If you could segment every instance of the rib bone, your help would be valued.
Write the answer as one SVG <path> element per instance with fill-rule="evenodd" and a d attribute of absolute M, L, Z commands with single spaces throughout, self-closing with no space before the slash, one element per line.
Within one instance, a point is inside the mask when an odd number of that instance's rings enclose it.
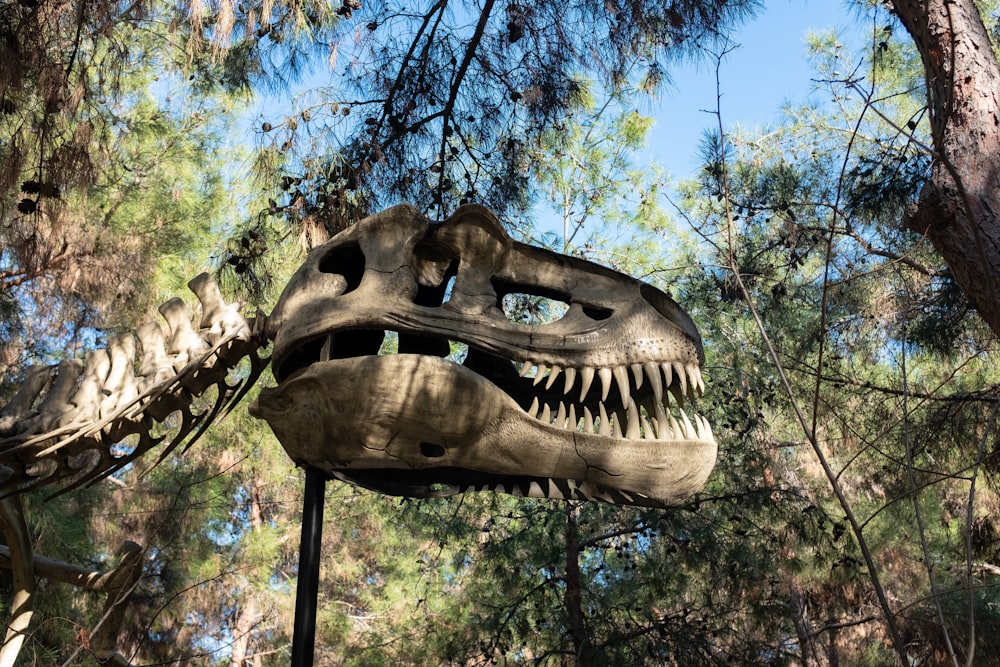
<path fill-rule="evenodd" d="M 235 306 L 225 304 L 213 279 L 205 273 L 189 283 L 202 304 L 201 331 L 194 330 L 183 302 L 175 297 L 159 307 L 170 329 L 169 339 L 159 324 L 147 323 L 136 332 L 142 348 L 138 376 L 134 373 L 135 339 L 130 333 L 112 338 L 107 349 L 88 350 L 85 362 L 72 358 L 61 362 L 47 392 L 51 369 L 44 367 L 31 368 L 14 399 L 0 411 L 0 470 L 4 476 L 2 496 L 59 481 L 72 487 L 96 480 L 120 468 L 162 442 L 164 455 L 183 442 L 190 445 L 216 417 L 222 417 L 245 393 L 268 363 L 259 356 L 260 341 L 250 323 L 238 316 Z M 171 413 L 181 411 L 180 427 L 168 427 L 178 432 L 168 440 L 154 433 Z M 214 403 L 195 414 L 192 401 L 214 385 L 217 389 Z M 248 358 L 251 367 L 241 380 L 232 385 L 226 380 L 230 370 Z M 131 451 L 123 455 L 115 445 L 128 436 L 139 436 Z"/>

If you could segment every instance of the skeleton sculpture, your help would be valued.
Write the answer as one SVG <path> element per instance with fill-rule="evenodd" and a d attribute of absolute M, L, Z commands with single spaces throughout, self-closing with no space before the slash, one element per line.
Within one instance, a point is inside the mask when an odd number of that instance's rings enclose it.
<path fill-rule="evenodd" d="M 526 496 L 572 498 L 655 506 L 674 504 L 700 489 L 715 462 L 716 446 L 707 423 L 700 416 L 671 415 L 666 400 L 671 394 L 679 404 L 702 390 L 700 338 L 691 320 L 665 293 L 606 268 L 512 241 L 492 213 L 482 207 L 466 206 L 440 225 L 432 225 L 410 207 L 397 207 L 349 229 L 315 251 L 290 280 L 264 330 L 274 342 L 272 369 L 279 387 L 263 390 L 250 412 L 267 420 L 292 459 L 323 470 L 332 476 L 389 493 L 414 496 L 442 495 L 482 488 Z M 525 293 L 561 300 L 570 306 L 562 320 L 542 325 L 515 324 L 502 313 L 502 298 L 509 293 Z M 399 355 L 376 356 L 386 330 L 398 332 Z M 464 364 L 448 362 L 449 341 L 469 345 Z"/>
<path fill-rule="evenodd" d="M 0 412 L 0 527 L 9 547 L 0 549 L 0 562 L 13 572 L 12 616 L 0 652 L 0 667 L 13 666 L 30 624 L 36 575 L 108 594 L 102 623 L 86 641 L 97 659 L 127 664 L 115 651 L 115 641 L 127 598 L 141 576 L 141 549 L 132 543 L 123 544 L 121 564 L 109 572 L 87 572 L 77 566 L 34 556 L 19 495 L 37 487 L 61 485 L 63 491 L 104 478 L 156 447 L 160 447 L 160 460 L 182 443 L 189 447 L 214 419 L 222 416 L 239 401 L 267 365 L 258 354 L 262 341 L 254 332 L 255 323 L 244 320 L 234 305 L 225 304 L 214 280 L 205 273 L 188 283 L 203 306 L 200 331 L 194 331 L 183 302 L 177 297 L 159 306 L 171 334 L 166 338 L 159 323 L 146 323 L 136 332 L 143 350 L 137 364 L 135 338 L 130 334 L 113 338 L 107 349 L 87 352 L 86 361 L 64 360 L 57 368 L 32 367 L 12 400 Z M 229 372 L 247 358 L 250 363 L 242 378 L 230 383 Z M 194 400 L 214 388 L 214 400 L 202 407 Z"/>
<path fill-rule="evenodd" d="M 160 306 L 170 330 L 165 339 L 159 324 L 140 327 L 141 362 L 133 363 L 134 337 L 118 337 L 104 350 L 88 353 L 86 363 L 65 361 L 53 377 L 51 368 L 31 369 L 19 392 L 0 414 L 0 526 L 8 540 L 19 600 L 0 657 L 16 652 L 29 618 L 34 565 L 17 494 L 36 487 L 61 484 L 64 490 L 105 477 L 159 445 L 161 458 L 181 444 L 190 445 L 210 423 L 237 403 L 266 365 L 258 350 L 273 340 L 271 364 L 278 387 L 263 389 L 249 411 L 267 421 L 294 462 L 323 471 L 327 476 L 395 495 L 435 497 L 476 490 L 660 507 L 678 503 L 700 489 L 714 465 L 717 448 L 706 420 L 683 413 L 684 400 L 703 392 L 701 338 L 687 314 L 664 292 L 606 268 L 513 241 L 489 210 L 467 205 L 441 224 L 433 224 L 409 206 L 399 206 L 363 221 L 314 250 L 288 284 L 271 315 L 244 321 L 235 306 L 224 303 L 214 282 L 205 274 L 190 282 L 202 305 L 201 330 L 195 331 L 179 298 Z M 560 320 L 540 325 L 512 323 L 503 312 L 503 297 L 516 292 L 563 301 L 569 308 Z M 398 335 L 398 354 L 378 356 L 387 331 Z M 446 359 L 452 343 L 465 344 L 468 351 L 462 363 Z M 249 358 L 241 379 L 230 382 L 230 370 Z M 200 409 L 195 400 L 212 387 L 215 399 Z"/>

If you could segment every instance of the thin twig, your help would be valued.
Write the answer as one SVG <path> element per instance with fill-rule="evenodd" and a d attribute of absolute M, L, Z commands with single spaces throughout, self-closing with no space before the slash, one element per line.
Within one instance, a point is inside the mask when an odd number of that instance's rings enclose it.
<path fill-rule="evenodd" d="M 720 140 L 719 154 L 722 186 L 725 192 L 723 199 L 727 227 L 729 268 L 762 337 L 793 410 L 850 525 L 868 569 L 868 576 L 881 606 L 886 626 L 901 663 L 906 664 L 906 646 L 878 575 L 877 565 L 850 504 L 816 438 L 815 421 L 812 429 L 798 402 L 789 380 L 764 324 L 753 302 L 752 297 L 741 276 L 733 251 L 732 232 L 734 224 L 730 203 L 727 167 L 725 157 L 725 136 L 721 112 L 721 86 L 719 75 L 721 60 L 728 52 L 724 52 L 717 57 L 716 77 L 717 95 L 716 116 L 719 124 Z M 825 323 L 825 310 L 828 288 L 828 276 L 824 276 L 822 323 Z M 818 382 L 814 404 L 818 402 L 819 384 Z M 827 272 L 829 269 L 829 252 L 828 248 Z M 842 181 L 842 177 L 838 186 L 838 194 Z M 846 154 L 850 155 L 850 145 Z"/>
<path fill-rule="evenodd" d="M 953 647 L 944 617 L 944 613 L 938 593 L 934 572 L 934 560 L 928 544 L 916 484 L 912 443 L 910 435 L 910 417 L 907 391 L 908 387 L 907 354 L 907 326 L 905 309 L 903 309 L 902 339 L 900 349 L 900 369 L 903 386 L 902 406 L 903 412 L 903 437 L 906 459 L 906 466 L 909 494 L 913 505 L 916 524 L 929 586 L 933 599 L 935 610 L 949 657 L 954 667 L 958 667 L 958 659 Z"/>
<path fill-rule="evenodd" d="M 973 665 L 975 653 L 975 590 L 972 584 L 973 563 L 972 556 L 972 530 L 974 501 L 979 468 L 983 460 L 983 454 L 987 440 L 994 431 L 1000 403 L 994 406 L 983 435 L 980 439 L 971 478 L 966 513 L 966 580 L 968 584 L 969 596 L 969 633 L 966 663 L 968 667 Z"/>

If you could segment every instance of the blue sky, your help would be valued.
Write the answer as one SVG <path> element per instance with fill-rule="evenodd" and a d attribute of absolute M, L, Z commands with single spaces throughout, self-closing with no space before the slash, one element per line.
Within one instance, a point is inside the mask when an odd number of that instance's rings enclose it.
<path fill-rule="evenodd" d="M 858 34 L 859 29 L 845 0 L 766 0 L 764 9 L 732 37 L 737 48 L 726 56 L 720 72 L 724 122 L 728 129 L 738 124 L 748 129 L 777 122 L 783 103 L 805 102 L 813 89 L 813 73 L 806 56 L 806 37 L 809 32 L 834 28 L 846 35 Z M 705 111 L 716 106 L 716 87 L 714 63 L 706 61 L 685 64 L 673 63 L 668 64 L 671 81 L 655 99 L 639 107 L 640 113 L 654 115 L 656 123 L 650 135 L 649 149 L 638 159 L 650 160 L 667 169 L 675 181 L 687 178 L 698 169 L 698 148 L 705 129 L 717 127 L 715 117 Z M 287 94 L 279 97 L 265 96 L 257 100 L 248 116 L 251 133 L 258 128 L 262 112 L 273 117 L 276 105 L 288 105 Z M 299 87 L 300 91 L 330 83 L 330 72 L 322 68 Z M 550 213 L 543 204 L 537 212 L 546 227 Z"/>
<path fill-rule="evenodd" d="M 784 102 L 805 102 L 813 89 L 813 73 L 806 56 L 806 35 L 810 32 L 833 28 L 842 33 L 858 32 L 850 10 L 840 0 L 770 0 L 760 14 L 732 38 L 739 47 L 727 56 L 720 71 L 723 121 L 728 128 L 738 124 L 749 129 L 777 121 Z M 655 162 L 667 168 L 674 178 L 685 178 L 698 168 L 697 151 L 704 129 L 717 127 L 716 117 L 704 111 L 716 108 L 716 79 L 713 62 L 703 62 L 671 68 L 672 83 L 648 109 L 639 109 L 643 113 L 653 113 L 657 123 L 651 133 L 649 153 Z"/>

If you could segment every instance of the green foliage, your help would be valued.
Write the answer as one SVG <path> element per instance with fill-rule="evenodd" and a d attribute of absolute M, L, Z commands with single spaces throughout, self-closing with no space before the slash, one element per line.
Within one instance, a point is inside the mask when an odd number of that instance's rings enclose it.
<path fill-rule="evenodd" d="M 241 284 L 258 304 L 287 276 L 290 246 L 312 247 L 374 207 L 406 198 L 439 215 L 465 199 L 490 203 L 513 218 L 535 201 L 552 202 L 564 227 L 543 237 L 547 245 L 601 261 L 668 288 L 698 322 L 706 344 L 708 393 L 696 406 L 715 428 L 721 458 L 704 491 L 681 507 L 661 511 L 472 494 L 449 500 L 401 501 L 333 482 L 327 493 L 318 628 L 318 663 L 339 665 L 429 665 L 892 664 L 888 624 L 875 587 L 881 587 L 913 660 L 929 665 L 997 655 L 1000 555 L 996 344 L 976 319 L 937 256 L 898 223 L 930 171 L 919 59 L 884 10 L 869 4 L 870 52 L 851 54 L 834 31 L 811 36 L 811 56 L 830 103 L 792 109 L 765 133 L 710 130 L 703 142 L 703 168 L 688 182 L 671 185 L 658 169 L 636 165 L 651 121 L 634 111 L 634 92 L 655 89 L 669 58 L 684 55 L 753 8 L 745 3 L 620 4 L 492 3 L 477 33 L 478 6 L 405 12 L 391 2 L 357 11 L 355 5 L 216 3 L 179 15 L 149 6 L 86 12 L 75 44 L 27 2 L 1 8 L 2 46 L 25 57 L 0 64 L 0 148 L 4 169 L 2 272 L 38 270 L 29 280 L 0 288 L 1 341 L 56 348 L 83 331 L 130 326 L 147 297 L 179 291 L 193 268 L 213 256 L 229 291 Z M 108 482 L 28 507 L 37 553 L 103 570 L 125 539 L 145 546 L 144 577 L 131 597 L 118 646 L 133 663 L 288 664 L 296 572 L 302 477 L 264 428 L 238 410 L 191 449 L 150 470 L 130 466 Z M 272 90 L 308 70 L 318 55 L 335 63 L 342 85 L 294 99 L 292 114 L 259 119 L 258 170 L 272 189 L 248 194 L 225 160 L 227 120 L 240 108 L 225 92 Z M 102 615 L 102 597 L 43 581 L 26 662 L 63 665 Z M 504 311 L 521 322 L 558 317 L 557 300 L 511 294 Z M 72 80 L 46 87 L 66 46 L 79 46 Z M 63 241 L 80 250 L 66 266 L 53 261 Z M 0 363 L 15 369 L 22 353 L 7 346 Z"/>
<path fill-rule="evenodd" d="M 995 424 L 996 367 L 986 357 L 993 346 L 980 323 L 969 319 L 940 263 L 919 238 L 900 232 L 899 221 L 907 205 L 915 200 L 929 168 L 917 101 L 895 90 L 911 81 L 904 71 L 884 72 L 886 51 L 899 50 L 894 69 L 914 61 L 898 44 L 874 47 L 874 60 L 856 66 L 846 62 L 839 41 L 832 35 L 817 43 L 835 105 L 825 118 L 817 109 L 790 109 L 783 125 L 767 130 L 768 145 L 741 134 L 710 135 L 705 144 L 705 170 L 685 192 L 684 211 L 708 243 L 699 259 L 712 269 L 684 281 L 685 303 L 714 304 L 711 312 L 692 313 L 705 328 L 712 384 L 734 400 L 713 421 L 721 443 L 751 435 L 769 442 L 763 458 L 776 485 L 810 501 L 805 511 L 812 516 L 792 548 L 802 556 L 780 567 L 791 591 L 801 588 L 826 616 L 804 621 L 818 628 L 812 648 L 799 633 L 798 651 L 814 660 L 850 660 L 862 664 L 885 664 L 887 653 L 852 651 L 838 626 L 857 614 L 857 604 L 878 606 L 876 587 L 886 590 L 893 605 L 852 626 L 862 637 L 874 633 L 888 641 L 889 624 L 864 627 L 886 614 L 910 644 L 910 653 L 935 664 L 948 660 L 948 640 L 960 661 L 968 650 L 973 610 L 995 603 L 996 593 L 991 583 L 971 590 L 965 577 L 973 559 L 965 541 L 977 517 L 991 514 L 998 498 L 984 489 L 981 466 Z M 977 656 L 990 652 L 988 640 L 978 640 Z M 846 143 L 839 132 L 843 127 L 853 128 Z M 946 600 L 964 601 L 963 613 Z M 721 460 L 718 473 L 727 474 L 727 461 Z"/>
<path fill-rule="evenodd" d="M 185 55 L 173 38 L 169 17 L 150 7 L 104 7 L 93 12 L 78 2 L 50 4 L 9 3 L 0 10 L 0 28 L 7 51 L 0 87 L 4 110 L 0 115 L 0 175 L 0 294 L 11 310 L 10 323 L 21 317 L 23 329 L 4 327 L 2 340 L 7 364 L 80 345 L 94 327 L 119 330 L 133 324 L 155 299 L 155 276 L 177 268 L 180 257 L 208 244 L 224 200 L 223 175 L 224 151 L 220 133 L 225 132 L 233 101 L 223 97 L 191 97 L 190 75 L 181 71 Z"/>
<path fill-rule="evenodd" d="M 301 187 L 278 201 L 295 225 L 298 195 L 332 231 L 373 208 L 405 199 L 442 218 L 461 201 L 478 201 L 501 211 L 517 211 L 528 203 L 532 185 L 525 174 L 539 141 L 558 127 L 571 124 L 578 109 L 589 105 L 594 94 L 579 72 L 595 72 L 609 92 L 639 87 L 657 88 L 666 60 L 683 57 L 754 12 L 754 2 L 688 2 L 682 7 L 634 4 L 613 7 L 600 4 L 547 2 L 528 5 L 507 1 L 482 5 L 437 3 L 413 12 L 391 1 L 344 19 L 333 56 L 344 85 L 303 96 L 289 116 L 263 120 L 261 137 L 266 147 L 295 156 L 285 163 L 285 175 L 301 181 Z"/>

